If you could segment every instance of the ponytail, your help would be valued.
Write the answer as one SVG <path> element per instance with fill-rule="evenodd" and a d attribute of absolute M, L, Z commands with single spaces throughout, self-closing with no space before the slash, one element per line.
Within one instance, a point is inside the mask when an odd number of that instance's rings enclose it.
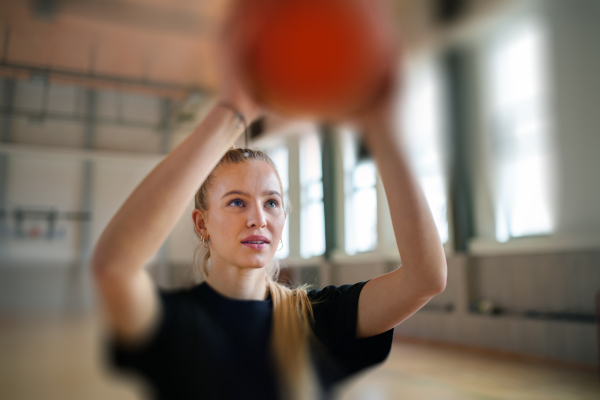
<path fill-rule="evenodd" d="M 300 400 L 316 399 L 318 387 L 310 359 L 309 342 L 313 335 L 310 325 L 314 317 L 312 307 L 306 291 L 308 285 L 303 285 L 294 289 L 290 289 L 274 281 L 267 277 L 267 282 L 273 303 L 272 340 L 271 345 L 275 363 L 279 368 L 278 373 L 282 398 Z"/>

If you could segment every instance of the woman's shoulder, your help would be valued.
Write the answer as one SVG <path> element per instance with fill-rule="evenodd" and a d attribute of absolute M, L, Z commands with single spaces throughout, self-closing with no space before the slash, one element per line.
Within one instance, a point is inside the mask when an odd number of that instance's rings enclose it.
<path fill-rule="evenodd" d="M 317 335 L 322 335 L 329 336 L 339 329 L 346 330 L 354 334 L 356 323 L 360 293 L 367 281 L 353 284 L 347 284 L 339 286 L 333 285 L 329 285 L 321 289 L 314 289 L 307 292 L 313 313 L 313 329 Z"/>
<path fill-rule="evenodd" d="M 356 333 L 359 297 L 363 287 L 369 281 L 364 281 L 353 284 L 337 285 L 330 285 L 319 290 L 315 289 L 307 292 L 310 299 L 313 311 L 312 329 L 318 342 L 315 346 L 316 355 L 327 370 L 334 370 L 328 376 L 330 381 L 336 382 L 358 371 L 383 361 L 390 352 L 393 334 L 393 329 L 383 334 L 368 338 L 357 338 Z"/>
<path fill-rule="evenodd" d="M 307 294 L 312 304 L 316 305 L 347 300 L 358 300 L 361 290 L 368 281 L 364 281 L 353 284 L 346 284 L 338 286 L 334 285 L 328 285 L 321 289 L 316 289 L 308 290 Z"/>
<path fill-rule="evenodd" d="M 125 346 L 121 343 L 111 333 L 109 336 L 109 342 L 111 346 L 119 350 L 140 352 L 149 348 L 156 347 L 160 342 L 164 342 L 173 335 L 177 331 L 193 322 L 191 317 L 200 318 L 203 314 L 198 312 L 197 304 L 201 303 L 199 297 L 195 293 L 199 290 L 199 285 L 190 286 L 175 288 L 167 288 L 155 286 L 155 290 L 158 296 L 160 311 L 156 322 L 153 328 L 146 337 L 134 346 Z"/>

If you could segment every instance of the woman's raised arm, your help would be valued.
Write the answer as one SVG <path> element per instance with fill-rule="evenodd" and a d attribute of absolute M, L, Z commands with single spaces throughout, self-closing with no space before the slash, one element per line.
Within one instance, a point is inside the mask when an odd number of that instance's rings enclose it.
<path fill-rule="evenodd" d="M 101 236 L 93 253 L 91 262 L 96 283 L 109 323 L 117 335 L 126 340 L 141 339 L 158 319 L 161 312 L 153 283 L 143 267 L 165 240 L 200 186 L 243 130 L 234 112 L 229 107 L 215 106 L 192 134 L 168 155 L 142 182 L 129 197 L 111 221 Z M 248 94 L 240 80 L 237 45 L 239 46 L 241 34 L 234 29 L 222 29 L 218 59 L 221 77 L 218 97 L 222 103 L 241 112 L 248 125 L 261 114 L 262 110 Z"/>
<path fill-rule="evenodd" d="M 357 118 L 364 134 L 364 140 L 374 159 L 384 187 L 389 206 L 394 233 L 403 265 L 395 271 L 370 280 L 363 288 L 359 301 L 357 328 L 357 337 L 367 337 L 382 333 L 394 327 L 412 315 L 422 307 L 433 297 L 445 289 L 447 274 L 445 253 L 432 214 L 423 192 L 409 164 L 402 140 L 394 128 L 393 120 L 396 112 L 395 102 L 397 85 L 392 81 L 378 103 Z"/>
<path fill-rule="evenodd" d="M 96 245 L 91 260 L 94 277 L 108 322 L 117 335 L 126 340 L 140 339 L 152 326 L 158 316 L 156 292 L 150 278 L 144 269 L 146 263 L 161 246 L 200 186 L 224 154 L 243 130 L 233 112 L 228 108 L 215 106 L 192 134 L 153 169 L 132 193 L 109 223 Z"/>

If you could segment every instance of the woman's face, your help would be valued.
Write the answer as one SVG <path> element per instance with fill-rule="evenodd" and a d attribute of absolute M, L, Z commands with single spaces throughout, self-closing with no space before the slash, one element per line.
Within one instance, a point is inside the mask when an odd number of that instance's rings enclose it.
<path fill-rule="evenodd" d="M 230 264 L 240 267 L 259 268 L 264 266 L 273 258 L 283 231 L 286 215 L 283 209 L 281 185 L 273 168 L 264 161 L 252 161 L 248 163 L 227 165 L 216 171 L 208 197 L 208 211 L 197 211 L 193 214 L 197 227 L 208 231 L 210 238 L 211 265 Z"/>

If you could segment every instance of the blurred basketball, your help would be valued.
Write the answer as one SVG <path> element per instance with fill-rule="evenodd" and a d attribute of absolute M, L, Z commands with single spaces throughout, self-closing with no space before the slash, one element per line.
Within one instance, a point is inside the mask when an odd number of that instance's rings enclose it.
<path fill-rule="evenodd" d="M 378 94 L 389 70 L 392 53 L 392 42 L 387 18 L 382 11 L 383 7 L 374 6 L 377 0 L 241 0 L 236 3 L 229 26 L 239 32 L 238 57 L 242 79 L 255 99 L 264 106 L 278 113 L 294 117 L 309 117 L 323 119 L 348 115 L 371 103 Z"/>

